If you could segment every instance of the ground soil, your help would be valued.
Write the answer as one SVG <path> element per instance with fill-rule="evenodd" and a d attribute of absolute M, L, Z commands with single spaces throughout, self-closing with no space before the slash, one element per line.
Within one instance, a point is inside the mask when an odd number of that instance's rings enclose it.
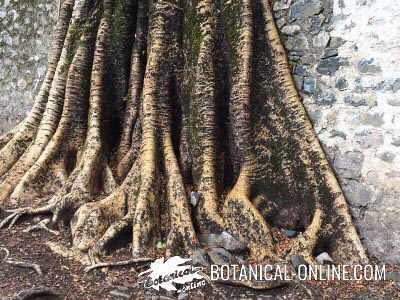
<path fill-rule="evenodd" d="M 81 264 L 54 254 L 44 243 L 49 240 L 61 243 L 67 246 L 70 241 L 70 233 L 68 227 L 62 228 L 61 235 L 57 236 L 43 231 L 28 233 L 21 232 L 33 221 L 29 219 L 22 219 L 13 229 L 5 229 L 0 231 L 0 247 L 6 247 L 10 252 L 10 259 L 26 261 L 40 265 L 44 273 L 41 277 L 31 269 L 17 267 L 3 262 L 4 253 L 0 253 L 0 297 L 11 297 L 26 289 L 45 287 L 51 288 L 61 296 L 59 299 L 124 299 L 123 297 L 113 296 L 110 292 L 117 290 L 130 295 L 131 299 L 178 299 L 176 294 L 165 292 L 155 293 L 145 290 L 137 284 L 137 273 L 148 268 L 148 264 L 143 264 L 135 270 L 133 266 L 117 267 L 104 270 L 96 270 L 88 273 L 84 273 L 84 268 Z M 261 291 L 217 284 L 193 291 L 187 299 L 310 299 L 309 291 L 313 294 L 313 299 L 400 299 L 400 283 L 389 281 L 337 281 L 313 282 L 309 281 L 303 287 L 293 282 L 285 287 L 273 290 Z M 129 258 L 129 252 L 126 247 L 115 250 L 109 260 L 122 260 Z M 42 297 L 31 298 L 33 299 L 57 299 L 53 296 L 48 297 Z M 0 213 L 1 219 L 6 215 Z M 309 289 L 308 293 L 305 286 Z"/>

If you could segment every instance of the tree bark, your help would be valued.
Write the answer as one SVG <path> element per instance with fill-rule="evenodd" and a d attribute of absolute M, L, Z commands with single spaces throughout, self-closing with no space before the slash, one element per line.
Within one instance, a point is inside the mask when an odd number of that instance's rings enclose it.
<path fill-rule="evenodd" d="M 88 254 L 94 265 L 116 236 L 128 228 L 132 229 L 132 257 L 139 258 L 150 254 L 159 240 L 167 243 L 166 255 L 190 255 L 201 246 L 197 238 L 198 233 L 227 231 L 248 247 L 248 258 L 253 261 L 269 261 L 288 260 L 295 255 L 302 255 L 308 263 L 315 263 L 314 256 L 319 251 L 327 251 L 338 261 L 366 263 L 368 259 L 351 219 L 346 200 L 314 132 L 294 85 L 268 0 L 236 0 L 230 1 L 194 0 L 190 1 L 164 0 L 63 0 L 60 8 L 53 49 L 44 83 L 29 116 L 14 130 L 0 138 L 0 206 L 5 209 L 13 208 L 0 226 L 12 226 L 23 215 L 52 214 L 51 224 L 63 220 L 70 220 L 74 252 Z M 279 252 L 276 231 L 291 229 L 303 232 L 291 244 L 287 252 Z M 196 207 L 189 205 L 189 194 L 197 192 L 200 199 Z"/>

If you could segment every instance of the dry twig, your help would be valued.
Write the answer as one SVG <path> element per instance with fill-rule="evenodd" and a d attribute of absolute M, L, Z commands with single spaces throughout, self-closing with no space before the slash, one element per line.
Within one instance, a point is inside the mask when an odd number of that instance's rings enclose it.
<path fill-rule="evenodd" d="M 2 261 L 8 264 L 14 265 L 19 267 L 30 268 L 34 269 L 38 275 L 42 276 L 43 274 L 41 269 L 39 265 L 37 264 L 22 261 L 18 261 L 9 259 L 8 258 L 10 254 L 9 250 L 3 247 L 1 247 L 0 250 L 3 250 L 6 254 L 5 258 Z"/>
<path fill-rule="evenodd" d="M 138 258 L 134 259 L 131 259 L 122 261 L 114 262 L 109 262 L 94 264 L 85 268 L 85 272 L 88 272 L 94 269 L 106 267 L 115 266 L 121 266 L 128 265 L 136 263 L 153 261 L 155 259 L 153 258 Z"/>

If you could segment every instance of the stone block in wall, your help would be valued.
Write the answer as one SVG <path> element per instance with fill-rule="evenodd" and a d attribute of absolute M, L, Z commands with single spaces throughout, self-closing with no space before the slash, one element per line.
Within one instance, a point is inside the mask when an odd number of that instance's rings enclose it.
<path fill-rule="evenodd" d="M 0 135 L 14 127 L 17 123 L 23 119 L 32 106 L 35 96 L 38 92 L 46 70 L 48 52 L 51 46 L 52 38 L 53 26 L 55 22 L 56 1 L 52 0 L 34 0 L 30 1 L 10 0 L 0 2 L 0 76 Z"/>

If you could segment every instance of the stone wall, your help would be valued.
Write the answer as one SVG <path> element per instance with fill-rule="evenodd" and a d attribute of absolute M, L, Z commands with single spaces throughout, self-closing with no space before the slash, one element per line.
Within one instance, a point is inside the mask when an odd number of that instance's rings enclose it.
<path fill-rule="evenodd" d="M 309 115 L 342 184 L 360 233 L 371 254 L 388 263 L 400 263 L 400 257 L 400 174 L 400 14 L 391 0 L 281 0 L 274 3 L 275 15 L 293 66 L 295 80 L 302 95 Z"/>
<path fill-rule="evenodd" d="M 33 100 L 39 89 L 41 81 L 45 75 L 47 60 L 47 54 L 51 44 L 53 27 L 57 13 L 57 1 L 53 0 L 0 0 L 0 135 L 13 127 L 22 120 L 33 104 Z"/>
<path fill-rule="evenodd" d="M 371 254 L 388 263 L 400 263 L 400 219 L 398 215 L 400 207 L 400 62 L 400 15 L 391 0 L 274 0 L 274 12 L 293 67 L 294 78 L 303 98 L 306 108 L 327 153 L 338 175 L 351 206 L 352 212 L 361 235 Z M 16 124 L 30 108 L 33 99 L 45 71 L 47 50 L 50 46 L 51 34 L 56 8 L 55 0 L 34 0 L 28 1 L 0 0 L 0 132 L 4 132 Z"/>

